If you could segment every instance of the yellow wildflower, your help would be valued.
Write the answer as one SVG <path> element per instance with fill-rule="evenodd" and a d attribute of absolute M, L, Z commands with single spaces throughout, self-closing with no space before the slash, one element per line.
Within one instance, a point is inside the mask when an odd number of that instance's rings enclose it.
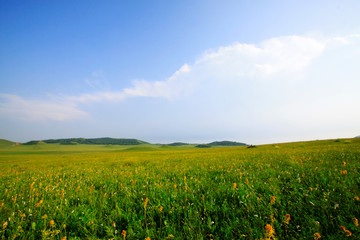
<path fill-rule="evenodd" d="M 270 201 L 271 205 L 275 204 L 276 199 L 275 196 L 271 196 L 271 197 Z"/>
<path fill-rule="evenodd" d="M 321 236 L 319 233 L 315 233 L 314 235 L 314 239 L 317 240 L 318 240 L 322 237 Z"/>
<path fill-rule="evenodd" d="M 346 164 L 345 160 L 344 162 L 343 160 L 343 166 L 347 165 Z"/>
<path fill-rule="evenodd" d="M 271 239 L 272 238 L 276 238 L 274 237 L 275 233 L 275 232 L 273 228 L 270 224 L 267 224 L 265 227 L 265 234 L 267 238 Z"/>
<path fill-rule="evenodd" d="M 43 202 L 43 198 L 39 201 L 40 202 L 36 204 L 35 207 L 39 207 Z"/>
<path fill-rule="evenodd" d="M 55 227 L 55 223 L 54 220 L 51 220 L 49 224 L 50 224 L 51 227 Z"/>
<path fill-rule="evenodd" d="M 359 226 L 358 221 L 358 219 L 356 218 L 351 219 L 353 220 L 353 223 L 355 226 Z"/>
<path fill-rule="evenodd" d="M 8 222 L 5 222 L 3 225 L 4 230 L 8 225 Z"/>
<path fill-rule="evenodd" d="M 147 204 L 149 199 L 147 197 L 144 202 L 144 208 L 146 211 Z"/>
<path fill-rule="evenodd" d="M 60 240 L 66 240 L 68 238 L 65 236 Z"/>
<path fill-rule="evenodd" d="M 250 180 L 246 179 L 245 180 L 246 185 L 249 185 L 249 181 Z"/>
<path fill-rule="evenodd" d="M 163 208 L 163 206 L 160 206 L 159 211 L 162 212 Z"/>
<path fill-rule="evenodd" d="M 152 240 L 150 239 L 152 238 L 148 237 L 144 240 Z"/>
<path fill-rule="evenodd" d="M 235 190 L 237 185 L 236 183 L 233 183 L 233 190 Z"/>
<path fill-rule="evenodd" d="M 123 237 L 124 240 L 126 237 L 126 231 L 124 230 L 123 229 L 121 234 Z"/>
<path fill-rule="evenodd" d="M 360 198 L 357 196 L 355 196 L 354 199 L 356 201 L 360 201 Z"/>
<path fill-rule="evenodd" d="M 289 224 L 290 219 L 291 221 L 290 214 L 286 214 L 284 218 L 284 222 L 285 224 Z"/>

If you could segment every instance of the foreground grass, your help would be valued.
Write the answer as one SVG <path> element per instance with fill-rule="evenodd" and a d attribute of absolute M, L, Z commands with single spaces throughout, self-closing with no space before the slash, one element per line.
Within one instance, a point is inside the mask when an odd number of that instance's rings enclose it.
<path fill-rule="evenodd" d="M 153 146 L 131 147 L 99 146 L 63 146 L 57 145 L 0 147 L 0 238 L 5 239 L 68 239 L 265 239 L 318 239 L 360 239 L 360 229 L 358 222 L 360 215 L 360 139 L 350 139 L 269 145 L 248 149 L 244 147 L 204 149 Z"/>

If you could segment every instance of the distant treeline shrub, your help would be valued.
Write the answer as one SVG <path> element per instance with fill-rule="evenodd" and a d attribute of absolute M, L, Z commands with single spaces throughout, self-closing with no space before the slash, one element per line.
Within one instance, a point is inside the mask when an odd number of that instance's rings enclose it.
<path fill-rule="evenodd" d="M 198 148 L 211 148 L 211 145 L 207 144 L 200 144 L 195 146 Z"/>
<path fill-rule="evenodd" d="M 46 144 L 44 141 L 29 141 L 29 142 L 22 144 L 25 145 L 33 145 Z"/>

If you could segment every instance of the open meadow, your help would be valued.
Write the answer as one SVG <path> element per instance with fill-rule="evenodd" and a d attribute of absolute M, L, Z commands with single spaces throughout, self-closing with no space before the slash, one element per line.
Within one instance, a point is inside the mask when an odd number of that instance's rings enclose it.
<path fill-rule="evenodd" d="M 347 139 L 263 145 L 252 148 L 242 147 L 230 147 L 199 149 L 191 145 L 177 147 L 146 144 L 135 146 L 95 145 L 76 145 L 72 146 L 56 144 L 20 145 L 0 144 L 0 239 L 194 239 L 360 239 L 360 138 Z"/>

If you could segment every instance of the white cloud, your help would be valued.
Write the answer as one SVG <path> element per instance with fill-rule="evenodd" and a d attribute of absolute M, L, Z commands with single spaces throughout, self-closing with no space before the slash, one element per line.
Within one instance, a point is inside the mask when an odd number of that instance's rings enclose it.
<path fill-rule="evenodd" d="M 274 38 L 263 41 L 260 45 L 236 43 L 230 46 L 224 47 L 220 47 L 217 51 L 206 53 L 203 57 L 196 61 L 194 68 L 202 68 L 202 71 L 208 71 L 209 75 L 213 76 L 219 81 L 230 79 L 241 79 L 245 77 L 253 79 L 262 80 L 278 78 L 286 75 L 299 73 L 303 70 L 310 64 L 312 60 L 320 55 L 325 50 L 326 42 L 309 37 L 295 36 L 289 36 L 285 37 Z"/>
<path fill-rule="evenodd" d="M 74 103 L 68 102 L 59 102 L 47 100 L 43 100 L 25 99 L 15 95 L 7 94 L 0 94 L 0 99 L 3 99 L 0 103 L 0 115 L 3 117 L 7 117 L 11 116 L 25 121 L 42 121 L 46 120 L 65 121 L 74 119 L 83 118 L 88 116 L 88 114 L 78 108 Z"/>
<path fill-rule="evenodd" d="M 128 98 L 139 97 L 163 97 L 168 99 L 172 99 L 189 93 L 198 85 L 211 79 L 218 81 L 229 81 L 237 78 L 248 77 L 260 79 L 267 79 L 300 72 L 310 64 L 312 60 L 320 55 L 324 50 L 327 42 L 308 37 L 296 36 L 287 36 L 266 40 L 259 45 L 236 43 L 232 45 L 224 47 L 220 47 L 215 51 L 208 51 L 192 65 L 185 64 L 169 78 L 164 81 L 156 81 L 152 82 L 144 80 L 137 80 L 132 82 L 132 86 L 121 91 L 116 91 L 100 92 L 89 94 L 83 94 L 79 96 L 72 96 L 67 99 L 76 102 L 120 101 Z"/>

